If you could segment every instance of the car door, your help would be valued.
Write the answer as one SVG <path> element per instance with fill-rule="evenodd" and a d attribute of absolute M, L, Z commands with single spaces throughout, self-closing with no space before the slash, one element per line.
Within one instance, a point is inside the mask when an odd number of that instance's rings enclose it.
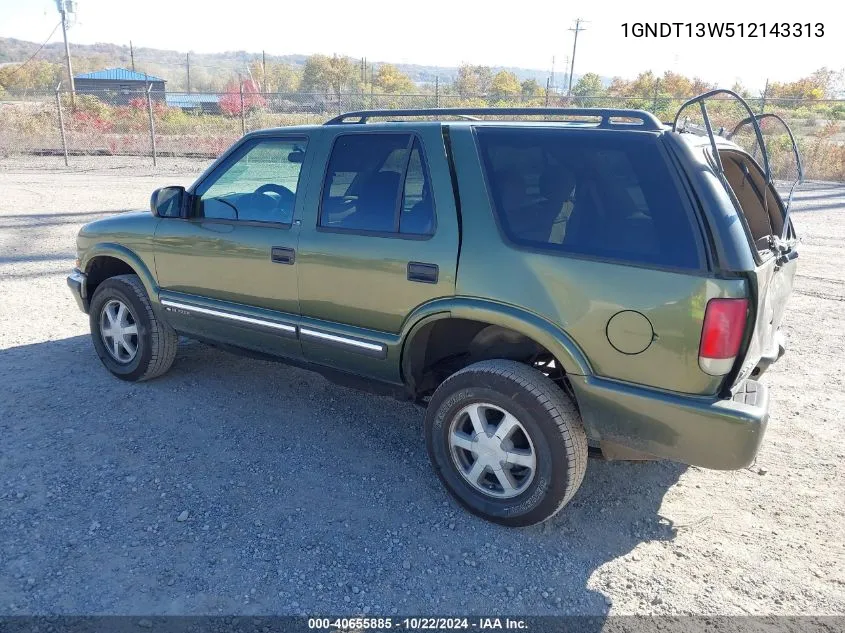
<path fill-rule="evenodd" d="M 307 138 L 298 134 L 248 137 L 232 149 L 218 165 L 192 187 L 188 217 L 160 222 L 155 235 L 155 261 L 162 305 L 170 312 L 170 320 L 177 329 L 188 334 L 276 355 L 300 357 L 301 351 L 296 332 L 299 312 L 296 251 L 303 196 L 297 194 L 308 166 Z"/>
<path fill-rule="evenodd" d="M 436 298 L 454 295 L 458 245 L 457 217 L 448 163 L 439 126 L 422 124 L 415 133 L 395 126 L 359 131 L 324 129 L 318 161 L 326 166 L 321 178 L 315 172 L 311 180 L 307 206 L 300 235 L 298 268 L 302 322 L 300 334 L 304 356 L 315 362 L 338 367 L 357 374 L 389 380 L 399 380 L 397 339 L 407 317 L 419 306 Z"/>

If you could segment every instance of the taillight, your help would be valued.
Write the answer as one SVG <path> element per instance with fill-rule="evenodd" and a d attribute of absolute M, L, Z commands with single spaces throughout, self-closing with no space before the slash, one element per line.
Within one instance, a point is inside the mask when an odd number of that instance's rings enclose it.
<path fill-rule="evenodd" d="M 740 347 L 748 313 L 748 300 L 744 298 L 718 298 L 709 300 L 707 305 L 702 330 L 699 353 L 699 365 L 706 374 L 717 376 L 727 374 L 732 368 Z"/>

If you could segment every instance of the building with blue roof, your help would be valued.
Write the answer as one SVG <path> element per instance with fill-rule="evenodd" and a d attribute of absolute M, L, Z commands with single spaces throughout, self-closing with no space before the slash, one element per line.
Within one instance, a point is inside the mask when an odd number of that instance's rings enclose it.
<path fill-rule="evenodd" d="M 146 73 L 133 71 L 123 68 L 110 68 L 74 76 L 75 89 L 77 93 L 89 94 L 111 103 L 125 104 L 132 98 L 139 96 L 152 86 L 152 97 L 159 101 L 164 100 L 166 80 Z"/>

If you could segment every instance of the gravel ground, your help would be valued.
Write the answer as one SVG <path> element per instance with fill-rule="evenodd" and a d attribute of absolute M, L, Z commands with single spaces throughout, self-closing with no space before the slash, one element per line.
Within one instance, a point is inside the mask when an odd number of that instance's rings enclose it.
<path fill-rule="evenodd" d="M 127 208 L 144 208 L 153 187 L 189 183 L 205 164 L 166 160 L 155 170 L 144 160 L 113 165 L 101 159 L 73 158 L 74 170 L 36 160 L 0 162 L 0 601 L 0 614 L 312 614 L 316 613 L 427 614 L 845 614 L 845 466 L 845 438 L 840 412 L 845 408 L 845 271 L 845 186 L 815 184 L 801 194 L 794 220 L 804 240 L 797 284 L 785 325 L 791 351 L 764 378 L 772 387 L 772 422 L 756 465 L 743 471 L 717 472 L 667 463 L 590 463 L 583 487 L 563 513 L 545 526 L 518 530 L 494 526 L 468 515 L 451 502 L 429 467 L 422 438 L 421 409 L 338 387 L 313 374 L 282 365 L 241 358 L 190 341 L 181 346 L 175 367 L 161 379 L 138 385 L 115 380 L 100 364 L 89 341 L 87 318 L 76 307 L 64 282 L 74 258 L 74 235 L 82 223 Z"/>

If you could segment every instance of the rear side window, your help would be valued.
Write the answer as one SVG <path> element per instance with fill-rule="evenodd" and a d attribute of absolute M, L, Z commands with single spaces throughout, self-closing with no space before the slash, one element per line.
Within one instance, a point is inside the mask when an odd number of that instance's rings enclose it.
<path fill-rule="evenodd" d="M 490 196 L 502 230 L 516 244 L 563 254 L 571 254 L 672 268 L 699 269 L 700 261 L 694 225 L 654 137 L 643 135 L 604 133 L 542 128 L 529 129 L 478 128 L 476 132 L 484 165 Z"/>
<path fill-rule="evenodd" d="M 380 134 L 345 134 L 337 138 L 330 158 L 323 190 L 319 225 L 324 228 L 389 235 L 429 235 L 433 233 L 435 215 L 428 176 L 421 146 L 417 138 L 408 134 Z"/>

